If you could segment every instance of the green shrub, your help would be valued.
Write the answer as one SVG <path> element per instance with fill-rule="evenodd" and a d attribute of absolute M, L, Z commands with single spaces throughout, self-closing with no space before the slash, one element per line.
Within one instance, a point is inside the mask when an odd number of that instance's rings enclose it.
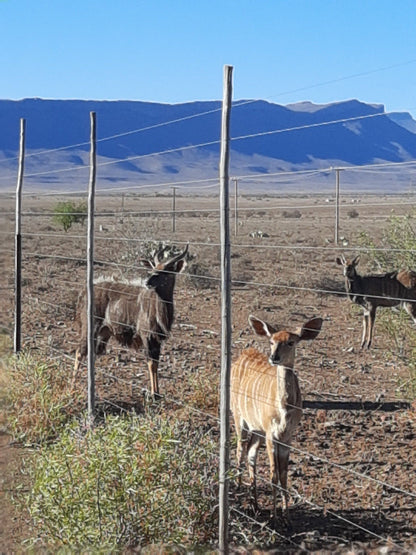
<path fill-rule="evenodd" d="M 28 469 L 33 488 L 27 500 L 33 523 L 33 545 L 42 544 L 50 548 L 67 546 L 73 549 L 100 549 L 109 552 L 121 547 L 138 546 L 162 542 L 166 545 L 201 545 L 216 537 L 216 519 L 214 512 L 217 497 L 216 478 L 216 446 L 208 433 L 183 423 L 172 423 L 159 416 L 108 416 L 102 425 L 90 430 L 76 423 L 68 427 L 55 445 L 47 446 L 33 456 Z"/>
<path fill-rule="evenodd" d="M 348 217 L 353 219 L 358 217 L 359 215 L 358 211 L 356 209 L 352 209 L 347 212 Z"/>
<path fill-rule="evenodd" d="M 64 201 L 58 203 L 54 208 L 54 214 L 53 219 L 54 223 L 62 227 L 66 233 L 70 229 L 74 223 L 79 223 L 84 224 L 85 220 L 87 217 L 87 206 L 85 202 L 82 202 L 77 205 L 71 201 Z"/>
<path fill-rule="evenodd" d="M 416 249 L 415 214 L 410 213 L 401 217 L 393 215 L 389 219 L 379 245 L 366 233 L 360 233 L 359 242 L 361 246 L 366 247 L 371 266 L 378 271 L 390 271 L 401 268 L 416 270 Z M 409 374 L 408 378 L 400 380 L 399 394 L 405 393 L 410 398 L 416 398 L 416 332 L 409 322 L 409 316 L 402 310 L 399 316 L 391 311 L 380 311 L 380 315 L 377 319 L 377 325 L 391 341 L 391 351 L 405 359 Z"/>
<path fill-rule="evenodd" d="M 13 355 L 3 362 L 3 376 L 7 383 L 7 387 L 4 396 L 4 403 L 7 409 L 7 427 L 15 439 L 25 443 L 33 444 L 52 439 L 58 435 L 65 425 L 76 413 L 81 411 L 80 394 L 75 392 L 71 386 L 67 367 L 63 364 L 56 361 L 49 362 L 22 351 L 19 355 Z"/>
<path fill-rule="evenodd" d="M 402 217 L 396 216 L 390 216 L 379 246 L 373 240 L 367 233 L 362 232 L 359 237 L 359 244 L 367 248 L 369 257 L 373 267 L 386 271 L 403 268 L 416 270 L 416 248 L 415 215 L 410 213 Z"/>

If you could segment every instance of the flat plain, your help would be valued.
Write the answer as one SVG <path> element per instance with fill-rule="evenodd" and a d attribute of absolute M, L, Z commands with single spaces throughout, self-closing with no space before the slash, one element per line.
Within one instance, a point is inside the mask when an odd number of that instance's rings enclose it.
<path fill-rule="evenodd" d="M 341 253 L 350 256 L 361 253 L 360 273 L 370 272 L 370 256 L 362 242 L 363 231 L 379 245 L 393 215 L 400 217 L 412 212 L 415 198 L 407 196 L 341 196 L 338 245 L 335 241 L 335 203 L 322 195 L 265 196 L 243 195 L 238 201 L 238 213 L 236 218 L 232 198 L 230 220 L 232 282 L 232 355 L 234 359 L 242 349 L 252 345 L 267 353 L 268 345 L 257 339 L 247 324 L 249 314 L 294 329 L 315 315 L 324 318 L 323 330 L 316 341 L 299 345 L 295 368 L 299 378 L 304 404 L 304 414 L 292 447 L 289 470 L 289 488 L 291 492 L 291 530 L 277 528 L 281 538 L 274 548 L 289 551 L 346 551 L 350 546 L 369 551 L 386 546 L 391 553 L 414 549 L 416 529 L 416 443 L 415 410 L 407 385 L 410 379 L 407 354 L 410 345 L 407 336 L 413 325 L 403 317 L 400 335 L 391 337 L 382 309 L 377 316 L 372 350 L 360 351 L 362 314 L 345 298 L 342 272 L 334 259 Z M 184 273 L 178 276 L 175 293 L 176 318 L 170 338 L 163 345 L 160 366 L 160 386 L 166 409 L 173 418 L 192 420 L 196 426 L 218 427 L 221 323 L 220 215 L 218 198 L 177 195 L 174 218 L 171 195 L 145 196 L 122 194 L 96 198 L 95 251 L 95 275 L 112 275 L 119 278 L 145 277 L 139 261 L 149 246 L 164 241 L 180 249 L 188 242 L 191 258 Z M 34 350 L 67 365 L 70 380 L 78 335 L 73 322 L 77 297 L 86 280 L 86 225 L 75 224 L 65 233 L 52 219 L 53 208 L 62 197 L 24 196 L 22 225 L 23 275 L 22 345 L 26 349 Z M 115 410 L 139 410 L 149 382 L 144 354 L 125 350 L 110 342 L 107 354 L 96 360 L 97 403 Z M 0 325 L 4 334 L 12 335 L 14 302 L 14 200 L 3 198 L 0 215 L 2 284 Z M 254 514 L 246 495 L 230 484 L 231 520 L 235 517 L 232 508 L 247 514 L 247 538 L 254 537 L 260 523 L 269 525 L 271 497 L 266 453 L 262 449 L 258 466 L 260 477 L 260 510 Z M 21 537 L 11 538 L 11 533 L 24 534 L 22 527 L 15 520 L 4 527 L 4 538 L 11 551 Z M 17 447 L 2 451 L 4 465 L 15 462 Z M 80 376 L 77 385 L 87 395 L 86 372 Z M 234 438 L 231 459 L 235 464 Z"/>

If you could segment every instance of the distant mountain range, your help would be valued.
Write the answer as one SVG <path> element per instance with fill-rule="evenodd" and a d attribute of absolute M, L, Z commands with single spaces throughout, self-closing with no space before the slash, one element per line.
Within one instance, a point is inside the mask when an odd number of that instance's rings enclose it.
<path fill-rule="evenodd" d="M 19 100 L 0 100 L 0 190 L 11 190 L 15 187 L 19 134 L 19 119 L 26 118 L 25 190 L 51 189 L 56 190 L 85 190 L 88 182 L 90 112 L 95 111 L 97 120 L 98 189 L 111 189 L 157 185 L 161 191 L 183 183 L 190 190 L 197 185 L 202 190 L 218 177 L 221 102 L 217 101 L 192 102 L 180 104 L 165 104 L 135 101 L 48 100 L 35 98 Z M 315 178 L 301 179 L 294 174 L 270 175 L 285 172 L 295 172 L 344 166 L 358 166 L 386 162 L 404 162 L 416 160 L 416 121 L 407 113 L 385 114 L 384 106 L 351 100 L 322 105 L 305 102 L 284 106 L 260 100 L 242 100 L 234 102 L 231 117 L 231 162 L 230 175 L 239 177 L 242 188 L 248 191 L 301 191 L 324 190 L 333 186 L 334 177 L 328 172 Z M 391 168 L 388 178 L 357 172 L 346 172 L 348 184 L 352 189 L 363 188 L 367 190 L 405 188 L 409 185 L 409 173 L 398 169 L 392 181 Z"/>

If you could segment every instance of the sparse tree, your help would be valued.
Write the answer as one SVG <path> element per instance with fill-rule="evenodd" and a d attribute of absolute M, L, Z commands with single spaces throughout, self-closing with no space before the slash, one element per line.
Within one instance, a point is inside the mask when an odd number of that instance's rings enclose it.
<path fill-rule="evenodd" d="M 71 201 L 64 201 L 60 202 L 55 206 L 53 220 L 57 225 L 62 226 L 65 232 L 69 230 L 74 223 L 80 223 L 83 225 L 87 216 L 87 208 L 85 202 L 82 202 L 77 205 Z"/>

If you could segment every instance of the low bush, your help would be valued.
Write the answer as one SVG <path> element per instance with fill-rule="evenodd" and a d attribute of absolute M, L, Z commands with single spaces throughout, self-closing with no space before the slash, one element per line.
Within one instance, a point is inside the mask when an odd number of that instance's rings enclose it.
<path fill-rule="evenodd" d="M 353 219 L 358 217 L 359 215 L 358 211 L 356 209 L 352 209 L 347 212 L 348 217 Z"/>
<path fill-rule="evenodd" d="M 416 270 L 416 248 L 415 213 L 410 213 L 401 217 L 392 215 L 389 219 L 381 240 L 378 245 L 369 234 L 362 232 L 359 237 L 359 242 L 361 246 L 366 248 L 370 264 L 375 270 L 385 272 L 400 269 L 407 269 Z M 391 311 L 380 311 L 380 315 L 377 320 L 378 327 L 382 329 L 391 342 L 391 350 L 406 360 L 409 376 L 405 379 L 399 381 L 400 396 L 404 394 L 411 398 L 416 398 L 416 331 L 410 323 L 409 317 L 403 310 L 399 316 Z"/>
<path fill-rule="evenodd" d="M 84 224 L 87 217 L 87 206 L 85 202 L 78 203 L 78 205 L 71 201 L 64 201 L 58 203 L 54 208 L 54 214 L 53 219 L 54 223 L 62 227 L 66 233 L 70 229 L 74 223 L 79 223 Z"/>
<path fill-rule="evenodd" d="M 282 212 L 282 217 L 285 218 L 300 218 L 302 217 L 302 213 L 298 210 L 286 211 L 286 210 Z"/>
<path fill-rule="evenodd" d="M 410 213 L 402 217 L 392 215 L 388 221 L 379 245 L 377 245 L 373 239 L 368 233 L 362 232 L 359 236 L 359 244 L 367 249 L 367 254 L 372 265 L 376 270 L 389 271 L 395 269 L 403 268 L 416 270 L 416 233 L 415 228 L 416 222 L 414 214 Z"/>
<path fill-rule="evenodd" d="M 33 536 L 30 544 L 51 549 L 66 546 L 73 550 L 96 550 L 112 552 L 123 547 L 136 547 L 163 542 L 164 546 L 175 545 L 208 545 L 216 535 L 217 518 L 214 509 L 217 497 L 216 452 L 218 448 L 207 431 L 196 429 L 187 423 L 171 422 L 160 416 L 107 416 L 102 425 L 89 429 L 74 423 L 66 429 L 56 444 L 47 446 L 33 456 L 27 469 L 33 488 L 26 501 L 33 521 Z"/>
<path fill-rule="evenodd" d="M 16 355 L 11 355 L 3 363 L 3 379 L 7 381 L 7 387 L 3 401 L 6 408 L 7 418 L 7 429 L 13 435 L 14 439 L 27 444 L 34 444 L 55 438 L 74 414 L 81 411 L 81 399 L 80 394 L 75 392 L 71 386 L 67 367 L 63 364 L 55 361 L 49 362 L 25 352 Z"/>

